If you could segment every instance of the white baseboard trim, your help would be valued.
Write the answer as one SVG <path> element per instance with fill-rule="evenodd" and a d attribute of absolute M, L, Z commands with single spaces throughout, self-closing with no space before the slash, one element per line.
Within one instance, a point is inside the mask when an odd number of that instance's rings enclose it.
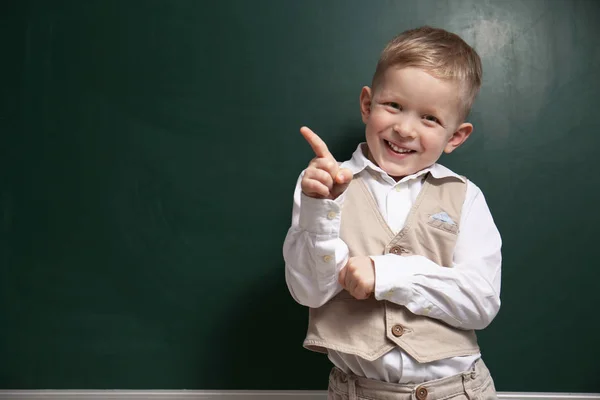
<path fill-rule="evenodd" d="M 139 400 L 143 399 L 158 400 L 207 400 L 211 399 L 224 400 L 259 400 L 266 399 L 273 400 L 277 399 L 288 400 L 327 400 L 327 391 L 224 391 L 178 390 L 174 391 L 162 390 L 0 390 L 0 400 Z M 540 393 L 518 392 L 498 392 L 499 400 L 600 400 L 600 393 Z"/>

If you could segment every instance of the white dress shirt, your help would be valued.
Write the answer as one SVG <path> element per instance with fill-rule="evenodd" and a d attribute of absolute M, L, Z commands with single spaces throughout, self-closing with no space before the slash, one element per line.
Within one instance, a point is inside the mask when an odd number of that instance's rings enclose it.
<path fill-rule="evenodd" d="M 466 179 L 467 187 L 459 227 L 459 232 L 453 257 L 453 268 L 442 268 L 424 256 L 373 255 L 376 279 L 374 295 L 377 300 L 386 300 L 405 306 L 413 313 L 441 320 L 452 326 L 463 329 L 483 329 L 493 320 L 500 307 L 501 253 L 501 239 L 481 190 L 474 184 Z M 349 256 L 348 247 L 340 238 L 341 209 L 344 199 L 344 194 L 333 200 L 309 198 L 302 193 L 300 185 L 303 172 L 298 179 L 294 195 L 292 222 L 283 246 L 286 280 L 290 293 L 297 302 L 308 307 L 319 307 L 343 290 L 337 280 L 339 272 L 347 263 Z M 457 374 L 469 370 L 480 355 L 457 357 L 426 363 L 419 363 L 398 347 L 379 358 L 371 362 L 354 355 L 330 350 L 329 357 L 333 364 L 348 373 L 388 382 L 401 383 L 420 383 Z M 360 144 L 351 159 L 341 164 L 363 179 L 376 202 L 380 212 L 394 233 L 402 229 L 409 212 L 421 189 L 423 180 L 427 172 L 438 178 L 452 176 L 464 179 L 442 165 L 437 164 L 404 178 L 397 182 L 364 156 Z"/>

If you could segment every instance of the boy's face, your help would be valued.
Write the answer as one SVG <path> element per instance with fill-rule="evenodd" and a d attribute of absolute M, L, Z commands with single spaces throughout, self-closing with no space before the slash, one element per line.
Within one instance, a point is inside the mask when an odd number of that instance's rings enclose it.
<path fill-rule="evenodd" d="M 387 173 L 396 179 L 415 173 L 435 163 L 444 151 L 450 153 L 467 139 L 473 128 L 469 123 L 461 123 L 459 110 L 461 106 L 460 88 L 456 82 L 436 78 L 421 69 L 409 67 L 399 68 L 392 67 L 387 69 L 375 90 L 365 87 L 361 93 L 361 112 L 363 121 L 366 125 L 366 138 L 372 160 Z"/>

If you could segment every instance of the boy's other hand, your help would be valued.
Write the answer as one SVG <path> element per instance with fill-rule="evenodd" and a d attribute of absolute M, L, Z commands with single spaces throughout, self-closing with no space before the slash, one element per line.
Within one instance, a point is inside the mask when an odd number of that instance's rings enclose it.
<path fill-rule="evenodd" d="M 327 146 L 323 140 L 308 127 L 303 127 L 299 130 L 303 136 L 310 145 L 314 152 L 316 157 L 309 163 L 301 182 L 302 192 L 307 196 L 315 198 L 328 199 L 336 199 L 349 185 L 353 177 L 352 172 L 348 169 L 339 167 L 337 162 L 333 156 L 329 151 Z"/>
<path fill-rule="evenodd" d="M 359 256 L 355 257 L 351 257 L 346 264 L 341 270 L 339 274 L 338 280 L 341 286 L 357 299 L 361 300 L 366 299 L 374 292 L 375 286 L 375 269 L 373 260 L 369 257 L 363 256 Z"/>

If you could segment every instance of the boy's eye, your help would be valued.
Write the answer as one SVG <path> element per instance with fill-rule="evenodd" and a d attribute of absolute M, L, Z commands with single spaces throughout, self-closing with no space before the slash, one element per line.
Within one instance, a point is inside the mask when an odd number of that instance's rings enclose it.
<path fill-rule="evenodd" d="M 385 103 L 385 104 L 393 108 L 400 110 L 402 109 L 400 105 L 398 103 L 394 102 L 389 102 Z"/>
<path fill-rule="evenodd" d="M 435 123 L 439 123 L 439 121 L 435 116 L 429 115 L 425 115 L 423 118 L 427 120 Z"/>

